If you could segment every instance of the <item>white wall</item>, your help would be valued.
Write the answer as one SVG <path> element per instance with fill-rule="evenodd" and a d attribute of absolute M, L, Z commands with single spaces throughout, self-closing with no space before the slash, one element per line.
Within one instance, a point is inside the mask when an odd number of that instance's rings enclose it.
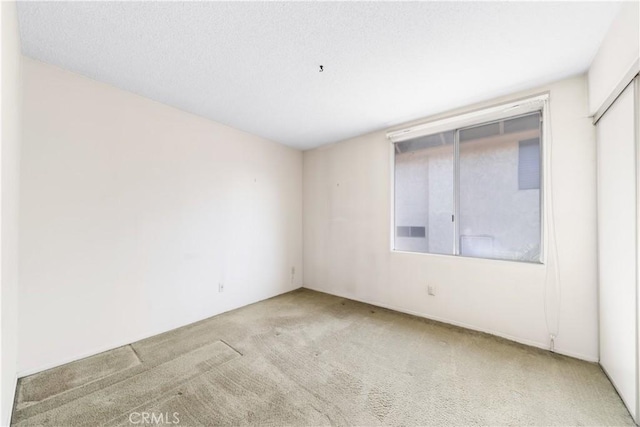
<path fill-rule="evenodd" d="M 630 1 L 623 4 L 602 43 L 592 63 L 588 73 L 589 81 L 589 114 L 595 114 L 623 77 L 640 57 L 640 3 L 636 1 Z"/>
<path fill-rule="evenodd" d="M 302 282 L 302 152 L 169 107 L 63 70 L 24 58 L 24 127 L 21 175 L 20 314 L 19 373 L 23 375 L 146 337 L 300 287 Z M 223 293 L 217 292 L 220 281 L 226 286 Z"/>
<path fill-rule="evenodd" d="M 1 102 L 0 106 L 1 114 L 0 122 L 1 130 L 0 171 L 1 189 L 0 206 L 1 226 L 0 224 L 1 258 L 0 269 L 1 273 L 0 312 L 1 337 L 0 346 L 0 377 L 1 381 L 0 396 L 0 425 L 8 425 L 10 420 L 16 383 L 16 368 L 18 349 L 18 210 L 19 192 L 18 186 L 20 143 L 21 76 L 20 71 L 21 59 L 16 7 L 15 1 L 4 1 L 0 3 L 1 39 Z"/>
<path fill-rule="evenodd" d="M 560 327 L 555 344 L 556 351 L 592 361 L 597 360 L 596 236 L 596 200 L 595 133 L 588 114 L 586 77 L 579 75 L 514 97 L 550 90 L 550 121 L 553 143 L 553 185 L 561 283 L 561 301 L 559 313 L 555 308 L 553 285 L 545 286 L 545 265 L 422 254 L 395 253 L 390 251 L 390 179 L 392 150 L 383 130 L 304 153 L 304 282 L 306 287 L 489 332 L 533 345 L 548 348 L 549 332 L 545 320 L 545 288 L 549 291 L 549 318 L 553 327 L 557 315 Z M 427 284 L 436 285 L 436 296 L 427 296 Z"/>

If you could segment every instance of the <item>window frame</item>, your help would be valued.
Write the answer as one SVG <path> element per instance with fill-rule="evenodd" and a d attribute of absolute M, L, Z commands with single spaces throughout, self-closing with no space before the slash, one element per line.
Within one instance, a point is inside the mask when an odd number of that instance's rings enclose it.
<path fill-rule="evenodd" d="M 386 136 L 389 141 L 390 165 L 390 251 L 394 253 L 459 258 L 490 262 L 513 262 L 534 265 L 545 265 L 547 252 L 546 197 L 551 192 L 547 188 L 547 152 L 546 145 L 548 140 L 549 116 L 549 91 L 540 94 L 475 109 L 462 110 L 458 113 L 418 123 L 412 126 L 389 131 Z M 534 261 L 480 257 L 476 257 L 460 254 L 460 221 L 459 150 L 460 146 L 459 137 L 460 130 L 471 127 L 500 121 L 536 112 L 540 112 L 541 119 L 539 136 L 540 140 L 539 148 L 540 152 L 540 186 L 539 190 L 540 208 L 540 256 L 538 260 Z M 450 131 L 454 132 L 453 164 L 454 182 L 453 207 L 453 254 L 444 254 L 399 250 L 395 248 L 396 232 L 395 218 L 396 214 L 395 182 L 396 174 L 395 167 L 396 143 L 432 134 Z"/>

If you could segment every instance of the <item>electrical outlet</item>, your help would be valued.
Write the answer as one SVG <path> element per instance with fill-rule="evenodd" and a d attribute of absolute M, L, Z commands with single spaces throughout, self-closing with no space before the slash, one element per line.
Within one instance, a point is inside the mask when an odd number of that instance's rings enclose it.
<path fill-rule="evenodd" d="M 428 285 L 427 289 L 428 295 L 433 296 L 437 295 L 436 294 L 436 289 L 435 285 Z"/>
<path fill-rule="evenodd" d="M 219 292 L 223 292 L 224 290 L 224 283 L 220 282 L 219 285 Z"/>

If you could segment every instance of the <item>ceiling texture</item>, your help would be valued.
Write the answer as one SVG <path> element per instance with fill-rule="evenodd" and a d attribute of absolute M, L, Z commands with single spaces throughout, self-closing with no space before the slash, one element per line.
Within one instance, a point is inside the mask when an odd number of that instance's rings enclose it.
<path fill-rule="evenodd" d="M 23 54 L 172 106 L 299 149 L 309 149 L 487 99 L 536 86 L 586 71 L 621 4 L 611 2 L 160 2 L 23 2 L 18 3 Z"/>

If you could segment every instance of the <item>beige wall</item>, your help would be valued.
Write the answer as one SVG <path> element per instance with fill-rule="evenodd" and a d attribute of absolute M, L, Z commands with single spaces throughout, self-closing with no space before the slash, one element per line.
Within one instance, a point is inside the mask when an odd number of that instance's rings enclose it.
<path fill-rule="evenodd" d="M 554 281 L 546 282 L 546 265 L 422 254 L 395 253 L 390 251 L 391 225 L 390 179 L 392 150 L 384 132 L 376 132 L 304 153 L 304 258 L 306 287 L 504 336 L 522 342 L 546 348 L 549 344 L 549 331 L 545 317 L 545 297 L 550 326 L 559 321 L 560 331 L 555 343 L 556 351 L 589 360 L 597 361 L 597 353 L 595 135 L 588 113 L 586 77 L 579 76 L 513 96 L 518 97 L 550 90 L 550 122 L 553 150 L 553 187 L 547 186 L 547 196 L 553 188 L 561 283 L 561 301 L 556 295 Z M 436 296 L 428 296 L 426 287 L 431 284 L 436 286 Z"/>
<path fill-rule="evenodd" d="M 16 7 L 14 1 L 2 1 L 0 5 L 1 37 L 1 117 L 0 121 L 1 131 L 1 172 L 0 176 L 1 184 L 0 212 L 1 220 L 0 230 L 1 250 L 1 292 L 0 296 L 1 306 L 0 377 L 1 381 L 0 398 L 0 425 L 8 425 L 11 414 L 16 382 L 16 368 L 18 348 L 18 209 L 19 187 L 18 183 L 20 146 L 21 79 L 20 72 L 21 59 Z"/>
<path fill-rule="evenodd" d="M 184 112 L 40 62 L 24 58 L 24 130 L 21 181 L 20 346 L 19 371 L 23 375 L 172 329 L 234 308 L 298 288 L 302 283 L 302 156 L 301 152 Z M 218 283 L 224 283 L 224 292 L 218 293 Z"/>

